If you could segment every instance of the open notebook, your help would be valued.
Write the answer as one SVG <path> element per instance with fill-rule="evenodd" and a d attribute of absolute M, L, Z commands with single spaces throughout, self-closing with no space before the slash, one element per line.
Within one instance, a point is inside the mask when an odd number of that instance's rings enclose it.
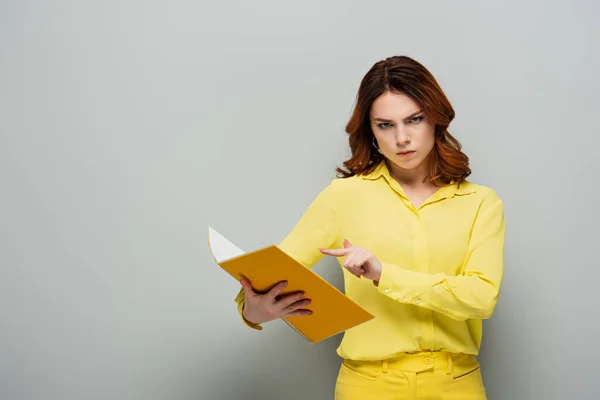
<path fill-rule="evenodd" d="M 287 280 L 288 284 L 282 294 L 298 291 L 304 291 L 306 297 L 311 299 L 311 304 L 305 308 L 311 309 L 313 313 L 307 316 L 291 316 L 283 319 L 308 341 L 312 343 L 316 343 L 358 325 L 371 320 L 374 316 L 342 293 L 310 269 L 289 256 L 275 245 L 270 246 L 248 253 L 244 252 L 212 228 L 208 227 L 209 247 L 216 262 L 227 272 L 238 281 L 244 277 L 249 280 L 255 290 L 265 292 L 282 280 Z"/>

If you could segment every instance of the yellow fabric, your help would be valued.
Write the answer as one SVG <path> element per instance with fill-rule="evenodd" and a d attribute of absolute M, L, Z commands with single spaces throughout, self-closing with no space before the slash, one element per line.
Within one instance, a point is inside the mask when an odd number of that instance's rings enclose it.
<path fill-rule="evenodd" d="M 362 360 L 380 360 L 392 358 L 407 352 L 440 351 L 478 355 L 482 336 L 482 319 L 490 318 L 497 302 L 503 277 L 505 225 L 502 201 L 492 189 L 469 182 L 450 185 L 439 189 L 416 210 L 397 181 L 391 178 L 387 165 L 383 162 L 369 175 L 333 180 L 312 202 L 293 229 L 278 246 L 310 269 L 324 256 L 318 248 L 342 248 L 345 239 L 372 252 L 384 265 L 378 286 L 368 279 L 356 277 L 343 268 L 346 295 L 376 316 L 373 320 L 346 331 L 337 352 L 343 359 Z M 235 298 L 241 313 L 244 300 L 243 291 Z"/>
<path fill-rule="evenodd" d="M 334 400 L 367 400 L 371 399 L 384 400 L 486 400 L 486 391 L 483 383 L 480 366 L 473 355 L 453 355 L 449 353 L 420 353 L 404 355 L 396 359 L 377 361 L 362 361 L 344 360 L 340 368 L 335 388 Z"/>

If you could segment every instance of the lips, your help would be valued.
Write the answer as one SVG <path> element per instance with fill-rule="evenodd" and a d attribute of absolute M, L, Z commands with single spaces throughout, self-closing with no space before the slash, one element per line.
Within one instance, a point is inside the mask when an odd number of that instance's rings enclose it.
<path fill-rule="evenodd" d="M 415 152 L 416 151 L 403 151 L 396 154 L 400 155 L 409 155 Z"/>

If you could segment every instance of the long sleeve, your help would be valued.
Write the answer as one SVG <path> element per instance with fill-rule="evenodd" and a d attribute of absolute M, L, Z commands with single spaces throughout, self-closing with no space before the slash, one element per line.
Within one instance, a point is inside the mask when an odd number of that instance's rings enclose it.
<path fill-rule="evenodd" d="M 499 296 L 503 278 L 504 262 L 505 221 L 502 201 L 491 189 L 482 200 L 478 213 L 472 228 L 468 251 L 461 274 L 454 276 L 438 273 L 432 274 L 407 270 L 400 266 L 383 262 L 382 274 L 376 288 L 379 292 L 399 302 L 421 306 L 446 315 L 454 320 L 479 319 L 486 319 L 491 317 Z"/>
<path fill-rule="evenodd" d="M 335 219 L 335 204 L 333 182 L 319 193 L 305 211 L 290 233 L 281 241 L 278 247 L 293 258 L 301 263 L 308 268 L 312 268 L 323 256 L 318 248 L 329 247 L 337 240 L 337 225 Z M 260 325 L 253 324 L 243 318 L 242 314 L 245 298 L 243 289 L 240 289 L 235 300 L 238 306 L 238 311 L 242 317 L 243 322 L 248 326 L 255 329 L 263 329 Z"/>

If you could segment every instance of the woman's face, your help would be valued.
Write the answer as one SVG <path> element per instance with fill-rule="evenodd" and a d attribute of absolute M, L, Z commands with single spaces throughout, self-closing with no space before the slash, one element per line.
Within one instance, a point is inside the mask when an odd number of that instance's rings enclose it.
<path fill-rule="evenodd" d="M 429 121 L 417 103 L 407 95 L 390 92 L 386 92 L 376 99 L 371 108 L 370 117 L 371 127 L 381 153 L 390 161 L 398 167 L 405 170 L 416 169 L 425 161 L 433 148 L 435 141 L 435 125 Z"/>

